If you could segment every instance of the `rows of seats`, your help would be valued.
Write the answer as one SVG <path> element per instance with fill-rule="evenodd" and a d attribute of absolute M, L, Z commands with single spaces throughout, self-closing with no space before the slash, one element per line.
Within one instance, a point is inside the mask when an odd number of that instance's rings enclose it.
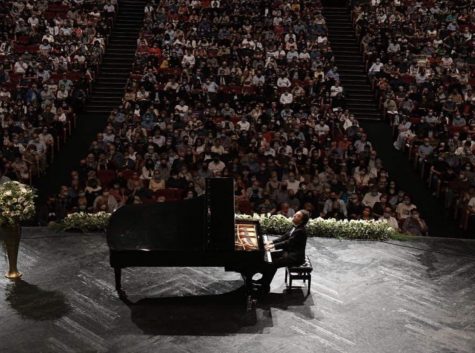
<path fill-rule="evenodd" d="M 117 6 L 117 0 L 95 0 L 91 1 L 75 0 L 53 1 L 41 0 L 35 1 L 15 0 L 0 2 L 0 113 L 2 145 L 0 157 L 0 172 L 2 180 L 13 179 L 31 184 L 34 179 L 44 173 L 47 167 L 73 130 L 76 120 L 76 113 L 82 109 L 102 58 L 113 23 Z"/>
<path fill-rule="evenodd" d="M 475 116 L 473 87 L 475 82 L 475 5 L 473 1 L 441 0 L 411 1 L 400 0 L 392 2 L 375 0 L 362 5 L 356 5 L 353 9 L 354 26 L 361 41 L 361 47 L 366 61 L 369 77 L 381 106 L 394 129 L 395 140 L 394 145 L 396 149 L 405 151 L 436 196 L 440 197 L 449 213 L 459 220 L 461 227 L 466 228 L 475 204 L 475 143 L 472 137 L 475 132 Z"/>
<path fill-rule="evenodd" d="M 292 216 L 300 207 L 309 210 L 313 216 L 359 219 L 386 218 L 392 226 L 417 234 L 425 234 L 427 228 L 410 199 L 388 175 L 367 137 L 352 114 L 346 108 L 341 87 L 319 2 L 307 0 L 189 1 L 150 1 L 146 6 L 144 25 L 137 42 L 137 50 L 134 64 L 121 105 L 110 114 L 108 125 L 92 144 L 77 170 L 72 173 L 70 185 L 64 186 L 56 197 L 51 199 L 48 214 L 61 215 L 74 210 L 97 211 L 112 211 L 126 203 L 160 202 L 194 197 L 203 193 L 205 177 L 231 176 L 235 178 L 236 208 L 241 213 L 259 212 Z"/>

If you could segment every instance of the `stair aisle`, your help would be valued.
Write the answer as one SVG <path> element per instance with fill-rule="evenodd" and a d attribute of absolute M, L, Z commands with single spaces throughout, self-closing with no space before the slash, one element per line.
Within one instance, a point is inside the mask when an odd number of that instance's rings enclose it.
<path fill-rule="evenodd" d="M 325 7 L 323 13 L 327 23 L 329 34 L 328 34 L 340 76 L 341 81 L 345 91 L 347 106 L 350 110 L 358 119 L 371 120 L 380 120 L 382 116 L 378 108 L 369 82 L 365 72 L 365 67 L 361 55 L 359 45 L 355 36 L 351 21 L 349 9 L 345 7 Z"/>
<path fill-rule="evenodd" d="M 114 108 L 118 106 L 123 96 L 125 86 L 131 70 L 131 65 L 135 56 L 136 44 L 143 21 L 143 13 L 146 1 L 140 0 L 124 0 L 120 2 L 120 9 L 117 18 L 117 23 L 111 35 L 109 45 L 105 54 L 93 93 L 87 105 L 87 112 L 92 113 L 108 113 Z"/>
<path fill-rule="evenodd" d="M 146 0 L 119 0 L 119 9 L 106 51 L 98 74 L 84 111 L 78 114 L 77 125 L 71 137 L 62 150 L 56 157 L 53 164 L 49 167 L 45 175 L 38 181 L 38 188 L 40 192 L 40 203 L 49 195 L 58 193 L 60 185 L 69 182 L 69 173 L 77 167 L 82 159 L 86 156 L 88 148 L 98 133 L 102 132 L 107 122 L 108 115 L 112 109 L 118 107 L 124 94 L 124 90 L 132 67 L 136 49 L 136 43 L 143 21 L 143 16 Z"/>
<path fill-rule="evenodd" d="M 393 132 L 389 125 L 382 121 L 382 115 L 378 106 L 367 76 L 359 45 L 356 38 L 352 24 L 350 11 L 348 7 L 340 7 L 327 1 L 328 5 L 324 4 L 323 12 L 328 28 L 328 35 L 340 76 L 341 81 L 347 96 L 346 100 L 348 109 L 356 116 L 382 160 L 392 179 L 396 180 L 400 188 L 411 195 L 414 203 L 418 206 L 423 217 L 428 224 L 430 235 L 435 236 L 444 236 L 460 234 L 460 232 L 452 219 L 444 208 L 431 193 L 424 182 L 413 168 L 405 155 L 393 148 Z"/>

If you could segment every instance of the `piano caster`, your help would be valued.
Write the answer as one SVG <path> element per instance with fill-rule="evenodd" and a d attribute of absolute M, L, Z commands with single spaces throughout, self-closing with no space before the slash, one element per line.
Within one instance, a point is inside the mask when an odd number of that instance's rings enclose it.
<path fill-rule="evenodd" d="M 126 292 L 125 291 L 121 289 L 117 289 L 117 293 L 120 299 L 122 300 L 127 298 Z"/>
<path fill-rule="evenodd" d="M 129 300 L 129 298 L 127 296 L 125 291 L 121 289 L 117 289 L 117 293 L 120 300 L 124 303 L 129 306 L 134 304 L 133 302 Z"/>

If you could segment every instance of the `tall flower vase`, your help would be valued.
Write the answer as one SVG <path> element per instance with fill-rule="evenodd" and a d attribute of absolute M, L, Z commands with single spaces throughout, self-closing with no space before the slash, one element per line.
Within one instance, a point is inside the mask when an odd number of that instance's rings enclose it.
<path fill-rule="evenodd" d="M 17 266 L 17 260 L 18 254 L 21 235 L 21 228 L 19 224 L 9 225 L 11 224 L 5 224 L 0 227 L 0 238 L 3 239 L 4 244 L 8 260 L 9 269 L 5 276 L 6 277 L 13 280 L 18 279 L 22 276 L 22 273 L 18 271 Z"/>

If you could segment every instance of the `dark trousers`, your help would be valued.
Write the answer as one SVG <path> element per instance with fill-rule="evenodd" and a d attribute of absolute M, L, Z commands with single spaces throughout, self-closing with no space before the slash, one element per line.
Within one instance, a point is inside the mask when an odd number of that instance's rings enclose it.
<path fill-rule="evenodd" d="M 295 260 L 288 257 L 288 252 L 284 251 L 279 252 L 272 252 L 272 263 L 266 263 L 264 267 L 263 267 L 261 271 L 262 275 L 262 279 L 260 281 L 263 287 L 269 287 L 278 268 L 285 267 L 292 265 L 296 265 L 298 264 Z"/>

